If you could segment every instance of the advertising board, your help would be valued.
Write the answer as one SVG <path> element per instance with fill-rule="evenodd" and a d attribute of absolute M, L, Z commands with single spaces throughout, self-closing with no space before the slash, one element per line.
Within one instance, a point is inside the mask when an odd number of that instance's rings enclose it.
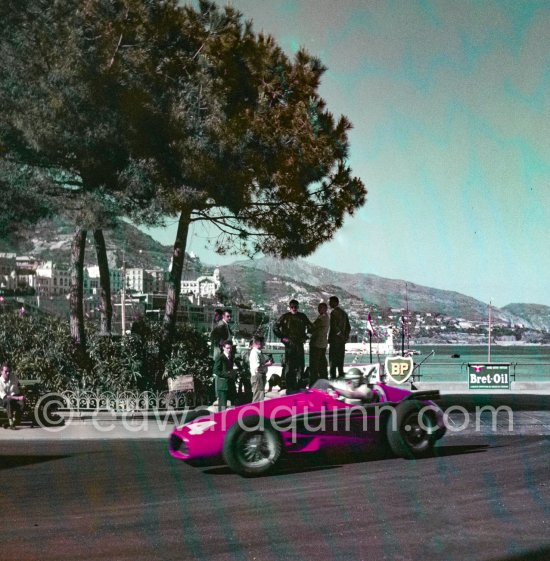
<path fill-rule="evenodd" d="M 468 378 L 470 390 L 489 390 L 510 389 L 510 363 L 468 363 Z"/>

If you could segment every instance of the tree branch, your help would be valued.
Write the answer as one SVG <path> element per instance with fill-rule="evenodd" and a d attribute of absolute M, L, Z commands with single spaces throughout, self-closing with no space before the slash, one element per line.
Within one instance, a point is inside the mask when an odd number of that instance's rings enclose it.
<path fill-rule="evenodd" d="M 121 33 L 116 47 L 111 59 L 111 60 L 107 68 L 110 69 L 112 66 L 114 62 L 116 55 L 120 49 L 123 37 L 123 33 Z M 129 11 L 129 7 L 128 7 L 125 14 L 124 21 L 128 21 Z"/>

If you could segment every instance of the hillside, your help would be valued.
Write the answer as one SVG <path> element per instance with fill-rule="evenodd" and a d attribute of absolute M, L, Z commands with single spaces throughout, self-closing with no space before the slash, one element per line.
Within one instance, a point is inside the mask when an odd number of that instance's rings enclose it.
<path fill-rule="evenodd" d="M 163 268 L 167 269 L 169 265 L 173 247 L 163 245 L 131 224 L 124 222 L 120 222 L 116 229 L 103 231 L 111 266 L 121 266 L 124 253 L 127 267 Z M 34 227 L 8 239 L 0 239 L 0 252 L 14 252 L 19 255 L 30 254 L 45 260 L 52 260 L 60 264 L 69 264 L 73 227 L 57 218 L 51 221 L 43 221 Z M 96 258 L 92 232 L 89 232 L 85 258 L 85 263 L 96 263 Z"/>
<path fill-rule="evenodd" d="M 550 330 L 550 307 L 545 305 L 531 304 L 513 303 L 503 307 L 502 310 L 506 311 L 523 320 L 523 323 L 530 326 L 535 329 L 540 330 Z"/>
<path fill-rule="evenodd" d="M 408 306 L 411 311 L 439 313 L 447 316 L 485 322 L 488 318 L 488 308 L 487 304 L 465 295 L 452 291 L 430 288 L 401 280 L 389 279 L 370 274 L 351 274 L 338 272 L 310 264 L 303 260 L 288 261 L 269 258 L 262 258 L 257 260 L 239 261 L 228 267 L 222 267 L 222 274 L 239 285 L 240 290 L 258 298 L 268 290 L 269 280 L 275 278 L 286 279 L 286 296 L 291 295 L 293 283 L 297 293 L 312 293 L 322 298 L 334 293 L 344 298 L 348 297 L 358 299 L 368 304 L 373 304 L 381 308 L 406 308 L 408 298 Z M 494 320 L 521 322 L 530 327 L 530 320 L 517 317 L 513 310 L 503 309 L 493 309 Z M 283 292 L 284 288 L 279 285 L 279 292 Z"/>
<path fill-rule="evenodd" d="M 327 300 L 329 296 L 337 293 L 343 301 L 356 301 L 360 304 L 360 299 L 355 295 L 344 290 L 340 287 L 327 284 L 318 286 L 289 277 L 273 275 L 260 269 L 255 269 L 238 262 L 231 265 L 220 267 L 224 288 L 231 300 L 267 308 L 272 307 L 278 304 L 279 311 L 286 309 L 289 298 L 296 297 L 304 303 L 309 302 L 315 304 L 322 300 Z"/>
<path fill-rule="evenodd" d="M 220 268 L 224 279 L 224 291 L 229 300 L 268 308 L 277 303 L 283 308 L 290 297 L 296 297 L 313 305 L 335 293 L 350 306 L 374 306 L 380 308 L 404 308 L 408 305 L 410 312 L 427 312 L 474 321 L 488 321 L 488 304 L 460 293 L 427 287 L 403 280 L 389 279 L 371 274 L 348 274 L 313 265 L 304 260 L 280 260 L 272 258 L 262 258 L 255 260 L 242 260 Z M 162 245 L 130 223 L 122 222 L 116 228 L 104 232 L 111 266 L 122 266 L 123 254 L 127 267 L 168 268 L 173 247 Z M 45 260 L 50 259 L 61 264 L 69 264 L 73 228 L 58 218 L 52 221 L 43 222 L 15 237 L 0 240 L 0 252 L 14 252 L 20 255 L 29 254 Z M 550 306 L 515 303 L 492 311 L 495 321 L 512 322 L 535 330 L 550 330 Z M 199 259 L 187 256 L 184 276 L 191 277 L 209 270 L 213 267 L 201 263 Z M 85 262 L 90 264 L 96 261 L 91 231 L 88 237 Z"/>

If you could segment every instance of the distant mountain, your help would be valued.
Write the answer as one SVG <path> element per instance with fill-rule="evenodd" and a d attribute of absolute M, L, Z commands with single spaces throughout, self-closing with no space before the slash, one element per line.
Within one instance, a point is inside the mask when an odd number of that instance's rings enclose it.
<path fill-rule="evenodd" d="M 508 312 L 521 319 L 522 319 L 524 324 L 538 330 L 543 330 L 550 331 L 550 307 L 545 305 L 513 303 L 505 306 L 501 309 Z"/>
<path fill-rule="evenodd" d="M 256 269 L 240 261 L 233 264 L 220 267 L 223 285 L 229 299 L 238 303 L 251 304 L 262 307 L 272 307 L 278 303 L 280 308 L 285 309 L 289 299 L 295 297 L 302 301 L 302 308 L 306 302 L 316 305 L 319 301 L 328 299 L 331 294 L 338 293 L 342 300 L 352 300 L 360 303 L 360 299 L 355 295 L 347 292 L 340 287 L 327 284 L 318 286 L 314 284 L 283 275 L 274 275 L 261 269 Z"/>
<path fill-rule="evenodd" d="M 242 292 L 248 292 L 251 296 L 265 290 L 270 280 L 274 278 L 285 279 L 288 294 L 294 282 L 296 293 L 313 291 L 324 298 L 333 293 L 341 297 L 351 297 L 382 308 L 406 308 L 408 299 L 408 306 L 411 311 L 439 313 L 447 316 L 476 321 L 486 321 L 488 317 L 488 308 L 487 304 L 457 292 L 431 288 L 402 280 L 389 279 L 370 274 L 348 274 L 313 265 L 303 260 L 282 260 L 264 257 L 256 260 L 237 261 L 231 266 L 222 267 L 222 274 L 231 279 L 234 284 L 238 284 Z M 495 320 L 518 322 L 520 320 L 512 310 L 493 308 L 493 316 Z M 525 326 L 530 326 L 530 322 L 522 317 Z"/>
<path fill-rule="evenodd" d="M 427 287 L 403 280 L 389 279 L 371 274 L 348 274 L 313 265 L 304 260 L 281 260 L 267 257 L 254 260 L 242 260 L 220 268 L 224 281 L 224 288 L 230 300 L 269 307 L 278 302 L 284 304 L 293 296 L 312 302 L 328 299 L 329 295 L 336 294 L 344 301 L 383 308 L 404 308 L 408 305 L 411 312 L 428 312 L 475 321 L 488 321 L 488 304 L 459 293 Z M 116 228 L 104 232 L 111 266 L 122 266 L 123 254 L 127 267 L 168 268 L 172 253 L 172 247 L 161 244 L 131 224 L 121 221 Z M 8 239 L 0 238 L 0 252 L 14 252 L 20 255 L 29 254 L 45 260 L 52 260 L 62 265 L 69 264 L 73 227 L 58 218 L 51 221 L 45 221 Z M 523 325 L 527 328 L 550 331 L 550 306 L 515 303 L 499 308 L 493 308 L 493 319 Z M 203 265 L 198 258 L 186 256 L 184 277 L 193 277 L 213 268 L 208 265 Z M 88 265 L 96 261 L 92 233 L 89 232 L 85 261 Z"/>

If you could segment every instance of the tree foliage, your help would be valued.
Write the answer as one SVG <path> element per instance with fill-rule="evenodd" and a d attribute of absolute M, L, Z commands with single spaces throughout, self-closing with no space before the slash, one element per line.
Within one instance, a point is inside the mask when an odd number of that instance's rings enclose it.
<path fill-rule="evenodd" d="M 55 317 L 28 315 L 22 316 L 16 311 L 0 310 L 0 362 L 9 360 L 20 379 L 40 380 L 46 391 L 62 392 L 68 390 L 113 391 L 166 390 L 166 378 L 187 374 L 193 374 L 197 393 L 196 400 L 202 403 L 207 403 L 211 393 L 210 362 L 206 338 L 188 325 L 179 326 L 177 330 L 178 343 L 172 356 L 165 362 L 158 362 L 161 329 L 158 325 L 144 321 L 144 330 L 126 337 L 107 337 L 102 335 L 91 325 L 87 325 L 88 353 L 88 364 L 83 368 L 78 348 L 70 335 L 69 325 Z"/>
<path fill-rule="evenodd" d="M 220 9 L 210 2 L 202 1 L 197 12 L 188 7 L 182 9 L 183 33 L 194 39 L 190 50 L 178 49 L 178 58 L 187 71 L 167 65 L 163 66 L 163 87 L 156 105 L 163 107 L 156 129 L 169 130 L 173 122 L 178 126 L 168 134 L 171 141 L 152 159 L 137 162 L 131 173 L 140 179 L 132 182 L 137 195 L 144 187 L 155 192 L 154 210 L 163 214 L 179 214 L 179 223 L 174 248 L 165 317 L 166 339 L 170 338 L 175 322 L 181 275 L 189 226 L 195 221 L 208 221 L 219 229 L 214 248 L 220 253 L 271 254 L 289 258 L 308 255 L 342 226 L 344 218 L 365 202 L 366 191 L 362 182 L 353 176 L 347 161 L 349 123 L 346 118 L 334 119 L 317 92 L 324 68 L 318 60 L 301 49 L 291 61 L 269 36 L 255 34 L 250 23 L 244 22 L 241 14 L 230 8 Z M 150 92 L 156 100 L 159 90 Z"/>
<path fill-rule="evenodd" d="M 62 196 L 80 229 L 97 229 L 111 215 L 125 214 L 139 222 L 160 223 L 166 215 L 179 215 L 165 316 L 165 340 L 173 337 L 188 229 L 192 221 L 208 221 L 220 230 L 215 242 L 217 252 L 260 253 L 290 257 L 307 255 L 333 236 L 346 217 L 365 202 L 366 189 L 347 164 L 349 122 L 344 116 L 335 120 L 317 91 L 325 68 L 318 59 L 301 49 L 290 59 L 270 36 L 256 33 L 238 11 L 202 0 L 196 6 L 180 6 L 175 0 L 2 0 L 0 15 L 0 105 L 0 145 L 11 162 L 46 170 L 54 186 L 50 192 Z"/>
<path fill-rule="evenodd" d="M 113 217 L 122 214 L 115 195 L 125 189 L 124 172 L 139 149 L 149 123 L 142 119 L 143 107 L 139 74 L 113 64 L 120 47 L 121 27 L 140 29 L 144 21 L 154 29 L 153 21 L 170 13 L 164 2 L 56 1 L 6 1 L 0 4 L 0 103 L 3 109 L 0 115 L 0 142 L 3 163 L 12 167 L 32 171 L 32 178 L 41 178 L 41 183 L 27 184 L 26 192 L 44 200 L 58 212 L 65 214 L 75 225 L 72 264 L 74 282 L 81 283 L 85 232 L 93 229 L 100 267 L 106 260 L 101 229 L 113 223 Z M 85 351 L 81 287 L 76 285 L 72 287 L 71 312 L 72 334 Z M 110 321 L 110 292 L 107 267 L 102 267 L 101 272 L 103 327 L 108 332 Z"/>
<path fill-rule="evenodd" d="M 0 159 L 0 237 L 7 239 L 13 238 L 24 231 L 29 225 L 34 224 L 40 220 L 52 216 L 53 210 L 46 199 L 40 195 L 41 180 L 33 175 L 32 170 L 15 166 L 4 160 Z"/>

